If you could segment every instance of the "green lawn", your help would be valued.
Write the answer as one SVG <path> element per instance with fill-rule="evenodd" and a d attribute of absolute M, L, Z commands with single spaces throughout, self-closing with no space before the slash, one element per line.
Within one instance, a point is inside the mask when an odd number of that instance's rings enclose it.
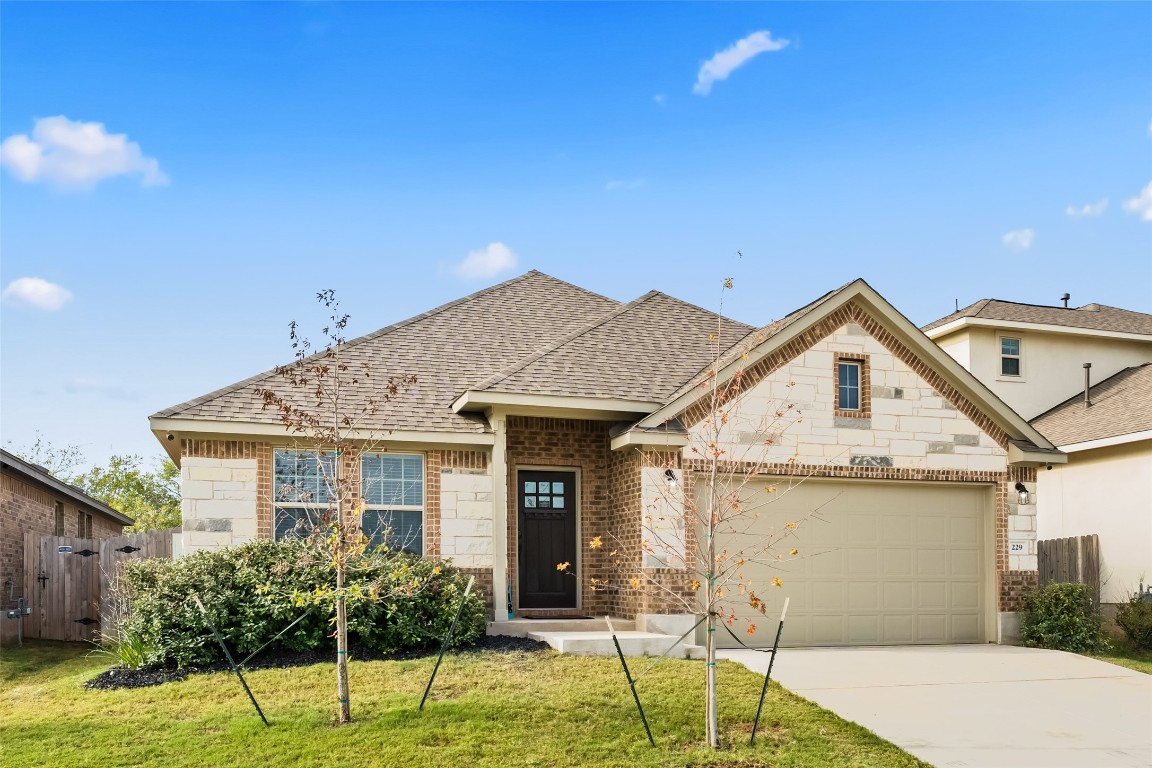
<path fill-rule="evenodd" d="M 703 668 L 701 662 L 665 661 L 646 675 L 638 685 L 658 744 L 654 750 L 647 742 L 617 660 L 609 658 L 582 658 L 557 654 L 485 653 L 446 657 L 431 698 L 422 715 L 416 709 L 434 661 L 351 662 L 353 725 L 333 726 L 335 676 L 333 664 L 252 672 L 246 677 L 273 725 L 267 729 L 260 723 L 235 678 L 226 674 L 200 675 L 154 688 L 88 692 L 81 684 L 107 667 L 106 659 L 85 657 L 86 648 L 74 644 L 33 642 L 20 649 L 4 648 L 0 657 L 0 741 L 4 766 L 257 766 L 267 768 L 282 766 L 676 766 L 921 766 L 925 764 L 866 731 L 772 684 L 756 747 L 747 746 L 762 678 L 733 663 L 721 662 L 721 721 L 728 748 L 716 754 L 701 747 Z M 648 663 L 637 659 L 637 671 Z"/>
<path fill-rule="evenodd" d="M 1106 654 L 1092 654 L 1093 658 L 1115 664 L 1148 674 L 1152 674 L 1152 651 L 1135 649 L 1125 638 L 1113 638 L 1112 647 Z"/>

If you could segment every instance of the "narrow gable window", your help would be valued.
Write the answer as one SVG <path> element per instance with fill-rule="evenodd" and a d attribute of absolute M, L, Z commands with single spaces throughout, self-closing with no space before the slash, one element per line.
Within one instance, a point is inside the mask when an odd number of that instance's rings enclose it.
<path fill-rule="evenodd" d="M 55 514 L 54 535 L 59 536 L 65 536 L 65 512 L 63 503 L 59 501 L 55 501 Z"/>
<path fill-rule="evenodd" d="M 1001 375 L 1018 377 L 1022 375 L 1021 358 L 1021 342 L 1019 338 L 1001 337 L 1000 340 L 1001 352 Z"/>
<path fill-rule="evenodd" d="M 835 369 L 834 394 L 835 398 L 834 411 L 836 416 L 857 419 L 865 419 L 870 418 L 871 401 L 869 359 L 867 354 L 836 353 L 834 363 Z"/>

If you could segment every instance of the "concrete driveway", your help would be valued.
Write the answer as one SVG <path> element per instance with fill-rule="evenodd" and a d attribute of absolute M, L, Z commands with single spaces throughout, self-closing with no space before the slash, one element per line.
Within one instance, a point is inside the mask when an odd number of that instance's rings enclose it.
<path fill-rule="evenodd" d="M 939 768 L 966 766 L 985 768 L 1147 768 L 1152 765 L 1152 676 L 1068 653 L 994 645 L 957 646 L 781 649 L 772 677 L 792 691 L 864 727 Z M 718 652 L 722 657 L 735 660 L 763 675 L 770 655 L 742 650 Z"/>

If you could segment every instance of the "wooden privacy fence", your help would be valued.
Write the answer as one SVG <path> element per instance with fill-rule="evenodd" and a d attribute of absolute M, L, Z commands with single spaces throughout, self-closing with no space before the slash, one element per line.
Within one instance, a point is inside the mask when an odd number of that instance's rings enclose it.
<path fill-rule="evenodd" d="M 1087 585 L 1095 603 L 1099 605 L 1100 591 L 1100 553 L 1098 535 L 1079 536 L 1038 541 L 1038 555 L 1039 587 L 1054 582 L 1064 582 L 1081 583 Z"/>
<path fill-rule="evenodd" d="M 25 595 L 32 613 L 24 619 L 24 637 L 70 641 L 99 640 L 103 631 L 117 623 L 121 607 L 116 599 L 115 581 L 120 563 L 134 559 L 172 556 L 172 531 L 157 531 L 96 540 L 73 537 L 48 536 L 32 533 L 25 534 L 24 551 Z"/>

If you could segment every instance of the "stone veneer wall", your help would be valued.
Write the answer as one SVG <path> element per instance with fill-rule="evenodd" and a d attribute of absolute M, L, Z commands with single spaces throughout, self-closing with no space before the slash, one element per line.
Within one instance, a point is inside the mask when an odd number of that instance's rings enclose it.
<path fill-rule="evenodd" d="M 577 537 L 579 565 L 576 577 L 580 579 L 580 610 L 587 614 L 602 614 L 607 611 L 612 599 L 607 592 L 590 588 L 590 576 L 604 573 L 606 554 L 614 547 L 609 538 L 610 516 L 608 465 L 610 460 L 608 422 L 516 416 L 509 416 L 507 422 L 506 452 L 509 477 L 504 479 L 511 491 L 508 495 L 508 553 L 514 605 L 518 605 L 517 521 L 515 473 L 520 466 L 575 468 L 580 469 L 580 527 Z M 592 551 L 586 543 L 597 534 L 604 537 L 605 547 Z"/>

